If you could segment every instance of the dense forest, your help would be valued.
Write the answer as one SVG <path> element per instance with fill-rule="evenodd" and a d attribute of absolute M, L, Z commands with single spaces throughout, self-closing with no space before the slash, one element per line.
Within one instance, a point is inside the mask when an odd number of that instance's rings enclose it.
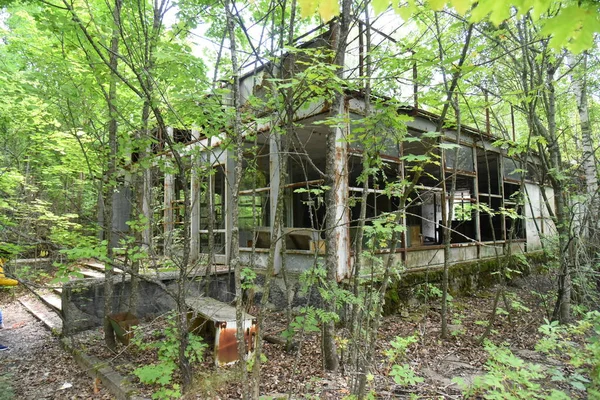
<path fill-rule="evenodd" d="M 78 260 L 92 259 L 104 264 L 104 338 L 107 349 L 118 349 L 110 320 L 119 270 L 131 277 L 128 311 L 136 315 L 142 282 L 158 284 L 174 300 L 170 348 L 159 351 L 158 362 L 134 374 L 155 388 L 155 397 L 176 397 L 197 391 L 198 367 L 207 349 L 189 329 L 189 287 L 225 268 L 232 278 L 231 303 L 236 309 L 238 354 L 254 353 L 234 375 L 240 397 L 256 399 L 265 394 L 271 376 L 262 340 L 269 324 L 271 294 L 281 278 L 286 289 L 282 332 L 277 333 L 282 348 L 301 359 L 305 338 L 317 340 L 322 370 L 347 379 L 347 390 L 330 398 L 384 398 L 381 381 L 387 379 L 417 395 L 423 378 L 405 354 L 419 339 L 408 335 L 380 344 L 390 307 L 408 276 L 410 247 L 438 246 L 437 280 L 412 285 L 410 296 L 439 305 L 439 341 L 457 341 L 452 265 L 459 243 L 484 246 L 496 263 L 488 314 L 477 335 L 466 331 L 470 345 L 505 358 L 487 364 L 485 377 L 464 387 L 463 395 L 495 398 L 600 397 L 598 279 L 600 240 L 597 155 L 600 102 L 598 37 L 600 14 L 597 2 L 431 0 L 426 2 L 304 0 L 247 2 L 82 0 L 0 1 L 0 247 L 4 259 L 52 258 L 51 276 L 41 279 L 54 285 L 74 277 Z M 544 308 L 533 328 L 542 335 L 536 351 L 564 355 L 565 372 L 542 372 L 513 360 L 501 342 L 493 342 L 495 324 L 526 307 L 512 296 L 511 283 L 527 270 L 551 282 L 542 295 Z M 9 267 L 6 272 L 27 287 L 41 284 L 29 267 Z M 320 302 L 299 307 L 293 303 L 295 284 L 319 296 Z M 255 314 L 259 341 L 244 340 L 244 311 Z M 158 272 L 176 272 L 176 286 L 165 286 Z M 497 167 L 490 168 L 487 150 L 496 151 Z M 293 399 L 304 394 L 303 388 L 286 387 Z M 430 200 L 435 214 L 427 220 L 424 209 Z M 534 202 L 525 187 L 541 188 Z M 534 235 L 540 243 L 534 255 L 529 241 Z M 293 270 L 303 254 L 304 271 Z M 429 123 L 416 134 L 419 121 Z"/>

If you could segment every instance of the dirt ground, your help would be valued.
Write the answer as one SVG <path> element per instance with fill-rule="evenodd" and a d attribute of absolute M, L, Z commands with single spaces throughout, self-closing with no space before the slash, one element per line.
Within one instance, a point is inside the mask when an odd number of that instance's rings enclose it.
<path fill-rule="evenodd" d="M 0 290 L 0 307 L 3 313 L 5 329 L 0 331 L 0 343 L 9 347 L 8 351 L 0 352 L 0 400 L 21 399 L 113 399 L 105 388 L 99 387 L 97 393 L 94 392 L 94 382 L 85 372 L 81 370 L 72 357 L 61 348 L 58 338 L 51 333 L 43 324 L 32 316 L 17 300 L 20 295 L 13 296 L 7 290 Z"/>
<path fill-rule="evenodd" d="M 433 297 L 427 305 L 414 304 L 403 309 L 397 314 L 384 317 L 377 342 L 376 359 L 370 388 L 382 399 L 412 398 L 416 394 L 419 398 L 452 399 L 462 398 L 461 390 L 452 380 L 457 377 L 469 382 L 483 372 L 488 355 L 478 340 L 486 328 L 483 322 L 488 320 L 495 293 L 495 287 L 477 293 L 472 296 L 453 299 L 450 309 L 450 337 L 446 340 L 440 340 L 440 300 Z M 323 372 L 319 333 L 311 333 L 298 340 L 298 351 L 288 353 L 281 345 L 264 342 L 266 361 L 263 365 L 261 380 L 261 394 L 275 398 L 291 393 L 293 399 L 342 399 L 351 393 L 352 367 L 347 364 L 347 353 L 339 375 Z M 538 327 L 547 315 L 547 302 L 533 292 L 543 293 L 551 283 L 545 277 L 532 277 L 525 280 L 519 280 L 507 289 L 506 301 L 512 305 L 510 315 L 503 313 L 497 316 L 488 338 L 495 343 L 508 345 L 514 353 L 528 361 L 543 362 L 533 348 L 540 337 Z M 215 369 L 210 349 L 208 350 L 203 363 L 195 367 L 197 382 L 196 387 L 185 399 L 241 399 L 240 373 L 235 367 Z M 78 335 L 75 341 L 101 359 L 109 360 L 122 375 L 130 374 L 136 366 L 151 364 L 157 361 L 156 351 L 141 351 L 133 346 L 123 347 L 117 356 L 108 352 L 102 345 L 102 331 L 98 329 Z M 397 337 L 415 336 L 415 342 L 409 346 L 402 362 L 425 380 L 419 384 L 403 386 L 396 384 L 390 375 L 391 365 L 385 354 L 393 339 Z M 161 318 L 141 324 L 147 341 L 164 340 L 160 333 L 165 321 Z M 266 318 L 266 334 L 276 335 L 286 327 L 283 313 L 269 313 Z M 138 384 L 139 393 L 149 398 L 158 387 Z M 579 397 L 583 393 L 574 393 L 574 398 Z"/>
<path fill-rule="evenodd" d="M 482 321 L 488 320 L 495 292 L 495 287 L 477 293 L 473 296 L 454 299 L 450 308 L 451 336 L 448 340 L 440 340 L 440 300 L 434 298 L 426 305 L 415 303 L 383 319 L 375 354 L 376 358 L 370 388 L 382 399 L 408 399 L 415 395 L 429 399 L 462 399 L 461 391 L 451 379 L 460 377 L 468 381 L 483 373 L 488 354 L 477 340 L 486 329 Z M 107 399 L 112 398 L 103 387 L 95 394 L 92 381 L 60 346 L 58 340 L 27 312 L 15 299 L 4 296 L 0 300 L 8 329 L 0 332 L 0 342 L 11 347 L 10 351 L 0 353 L 0 389 L 0 399 Z M 319 334 L 311 333 L 301 338 L 296 352 L 286 352 L 283 346 L 265 342 L 264 351 L 266 358 L 261 375 L 261 394 L 276 398 L 291 393 L 293 399 L 342 399 L 351 393 L 352 368 L 344 363 L 339 374 L 323 373 Z M 517 281 L 507 290 L 507 304 L 512 303 L 510 315 L 503 313 L 497 316 L 488 338 L 495 343 L 508 345 L 513 352 L 526 360 L 541 363 L 545 362 L 533 349 L 540 336 L 538 327 L 547 315 L 548 303 L 544 296 L 540 296 L 550 284 L 545 277 L 533 277 Z M 239 370 L 235 367 L 215 368 L 209 349 L 202 364 L 195 366 L 197 387 L 185 399 L 239 399 L 243 390 L 239 382 Z M 156 351 L 138 349 L 133 346 L 121 347 L 117 356 L 103 347 L 102 330 L 96 329 L 76 335 L 74 340 L 89 353 L 110 362 L 119 373 L 126 376 L 132 372 L 134 368 L 156 362 Z M 415 336 L 416 340 L 408 348 L 402 364 L 409 366 L 424 382 L 405 386 L 396 384 L 390 375 L 391 366 L 385 354 L 393 339 L 399 337 Z M 160 318 L 142 323 L 142 331 L 146 332 L 148 340 L 164 340 L 160 333 L 164 325 L 164 319 Z M 267 334 L 277 335 L 285 326 L 285 316 L 280 313 L 268 313 Z M 130 375 L 141 396 L 149 398 L 157 390 L 156 386 L 141 385 L 138 380 Z M 572 392 L 572 398 L 584 398 L 584 392 Z"/>

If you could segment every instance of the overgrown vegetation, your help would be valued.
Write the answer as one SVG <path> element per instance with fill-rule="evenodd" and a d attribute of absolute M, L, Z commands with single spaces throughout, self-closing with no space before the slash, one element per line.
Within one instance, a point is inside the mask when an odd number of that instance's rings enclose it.
<path fill-rule="evenodd" d="M 494 398 L 599 397 L 599 314 L 587 311 L 597 308 L 600 237 L 596 156 L 598 137 L 598 45 L 599 8 L 596 3 L 434 1 L 397 3 L 381 0 L 358 2 L 349 0 L 236 2 L 91 0 L 32 2 L 0 0 L 0 251 L 6 259 L 51 256 L 56 268 L 55 283 L 79 276 L 73 262 L 86 257 L 106 264 L 104 324 L 106 347 L 117 350 L 108 315 L 114 312 L 115 268 L 131 276 L 130 294 L 116 303 L 136 314 L 140 279 L 154 282 L 175 301 L 175 311 L 156 341 L 135 340 L 140 351 L 156 351 L 156 363 L 137 368 L 134 373 L 144 383 L 156 386 L 154 398 L 175 398 L 190 393 L 207 344 L 189 332 L 186 301 L 191 278 L 209 282 L 218 265 L 227 265 L 234 282 L 227 298 L 236 306 L 240 384 L 239 396 L 257 399 L 263 394 L 263 371 L 272 361 L 261 353 L 274 280 L 281 278 L 286 324 L 278 334 L 295 357 L 292 380 L 308 338 L 319 337 L 319 366 L 337 376 L 349 375 L 348 395 L 360 399 L 376 397 L 379 379 L 410 391 L 426 381 L 406 355 L 424 340 L 419 331 L 396 337 L 381 347 L 382 313 L 399 311 L 401 291 L 409 292 L 439 318 L 441 342 L 471 340 L 468 344 L 488 353 L 486 373 L 464 388 L 468 396 Z M 544 251 L 544 272 L 554 279 L 552 287 L 534 288 L 547 320 L 536 350 L 556 360 L 556 368 L 522 360 L 497 339 L 497 322 L 531 312 L 532 308 L 510 293 L 510 285 L 528 266 L 522 251 Z M 467 316 L 456 309 L 453 288 L 475 293 L 475 278 L 455 283 L 453 274 L 475 270 L 496 288 L 487 315 L 472 322 L 477 336 L 465 328 Z M 259 334 L 254 357 L 246 357 L 247 346 L 241 321 L 255 294 L 262 296 L 254 309 Z M 5 271 L 31 287 L 38 275 L 25 265 Z M 161 267 L 178 272 L 176 282 L 169 287 L 158 279 Z M 470 265 L 455 262 L 470 258 L 486 260 Z M 299 283 L 290 275 L 304 269 Z M 376 362 L 384 355 L 383 373 Z M 408 275 L 419 267 L 419 278 Z"/>
<path fill-rule="evenodd" d="M 156 352 L 157 362 L 155 363 L 138 367 L 133 372 L 142 383 L 152 385 L 158 386 L 158 389 L 153 393 L 153 398 L 160 399 L 177 398 L 181 396 L 181 387 L 175 378 L 175 372 L 177 368 L 179 341 L 180 336 L 177 331 L 176 315 L 170 315 L 166 317 L 166 323 L 161 327 L 150 332 L 145 332 L 138 329 L 134 329 L 134 338 L 132 342 L 133 346 L 141 351 L 152 350 Z M 192 364 L 202 362 L 204 353 L 207 347 L 202 338 L 196 335 L 190 335 L 188 346 L 186 350 L 186 356 Z"/>
<path fill-rule="evenodd" d="M 468 385 L 462 380 L 458 379 L 459 384 L 466 389 L 466 397 L 482 397 L 488 399 L 530 399 L 535 398 L 552 399 L 595 398 L 600 395 L 598 370 L 600 351 L 600 314 L 596 311 L 587 313 L 581 320 L 570 326 L 560 326 L 557 321 L 547 322 L 539 328 L 543 336 L 535 347 L 542 359 L 540 363 L 527 362 L 517 356 L 504 344 L 497 345 L 491 342 L 486 342 L 484 347 L 489 356 L 485 366 L 487 372 L 483 375 L 475 378 L 472 385 Z"/>

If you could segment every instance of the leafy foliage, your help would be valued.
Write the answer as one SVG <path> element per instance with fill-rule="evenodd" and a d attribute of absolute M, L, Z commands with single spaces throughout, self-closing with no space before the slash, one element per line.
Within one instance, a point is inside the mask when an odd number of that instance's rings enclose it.
<path fill-rule="evenodd" d="M 385 351 L 388 361 L 392 365 L 389 374 L 393 379 L 396 384 L 403 386 L 409 386 L 424 382 L 424 379 L 416 374 L 411 366 L 407 364 L 397 364 L 398 361 L 405 361 L 407 349 L 411 345 L 417 343 L 417 338 L 414 334 L 413 336 L 403 337 L 396 337 L 390 344 L 391 347 Z"/>
<path fill-rule="evenodd" d="M 590 312 L 581 320 L 570 326 L 559 325 L 557 321 L 547 322 L 538 329 L 544 336 L 535 347 L 537 351 L 546 355 L 552 360 L 559 360 L 567 363 L 567 368 L 556 367 L 554 362 L 549 366 L 527 362 L 518 357 L 506 346 L 498 346 L 488 341 L 484 346 L 490 357 L 486 363 L 487 374 L 475 378 L 472 386 L 468 387 L 462 380 L 456 379 L 467 391 L 467 396 L 480 396 L 487 399 L 569 399 L 573 397 L 560 388 L 566 384 L 573 391 L 578 391 L 578 395 L 584 393 L 590 398 L 596 398 L 600 393 L 600 376 L 599 372 L 600 358 L 600 312 Z"/>
<path fill-rule="evenodd" d="M 179 337 L 176 326 L 176 314 L 169 314 L 166 319 L 167 326 L 161 331 L 157 330 L 153 332 L 153 338 L 149 339 L 145 337 L 144 332 L 139 329 L 134 328 L 135 333 L 132 341 L 133 345 L 142 350 L 155 350 L 157 354 L 157 363 L 146 365 L 135 369 L 134 374 L 139 378 L 142 383 L 156 385 L 160 388 L 153 395 L 153 399 L 162 399 L 177 398 L 181 396 L 181 389 L 179 384 L 174 382 L 174 374 L 177 368 L 177 362 L 179 358 Z M 201 362 L 207 345 L 200 336 L 190 334 L 186 355 L 191 363 L 196 363 Z"/>

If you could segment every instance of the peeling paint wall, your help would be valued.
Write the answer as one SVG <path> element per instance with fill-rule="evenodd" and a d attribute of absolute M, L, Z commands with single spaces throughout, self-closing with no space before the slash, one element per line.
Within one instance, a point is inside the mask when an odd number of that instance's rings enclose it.
<path fill-rule="evenodd" d="M 551 209 L 554 210 L 554 196 L 553 189 L 548 187 L 542 188 L 538 185 L 530 183 L 525 183 L 525 188 L 527 199 L 527 204 L 525 209 L 527 240 L 527 251 L 542 250 L 542 245 L 543 237 L 547 235 L 553 235 L 557 233 L 553 222 L 550 218 L 548 210 L 544 201 L 541 191 L 545 190 L 547 198 L 551 203 Z"/>

